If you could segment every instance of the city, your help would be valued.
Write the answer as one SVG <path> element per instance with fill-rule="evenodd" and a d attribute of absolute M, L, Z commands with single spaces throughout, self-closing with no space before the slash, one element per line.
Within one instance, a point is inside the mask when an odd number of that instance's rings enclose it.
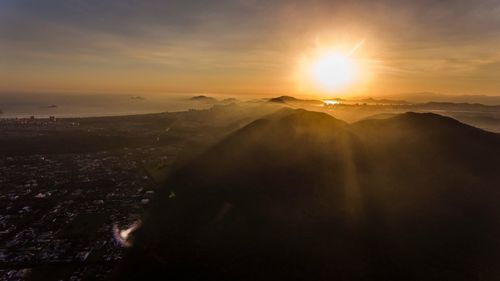
<path fill-rule="evenodd" d="M 0 160 L 0 203 L 3 207 L 0 216 L 0 280 L 69 280 L 104 279 L 112 275 L 126 250 L 127 229 L 138 223 L 152 201 L 156 192 L 179 155 L 188 144 L 191 151 L 197 142 L 205 144 L 210 143 L 230 131 L 225 121 L 218 126 L 206 125 L 219 115 L 224 116 L 225 107 L 215 108 L 211 110 L 116 117 L 64 119 L 46 118 L 0 119 L 2 154 Z M 74 147 L 61 147 L 52 139 L 54 135 L 66 138 Z M 77 146 L 80 140 L 97 144 L 87 151 L 84 146 Z M 234 122 L 245 122 L 244 116 Z M 115 143 L 107 143 L 111 138 Z"/>

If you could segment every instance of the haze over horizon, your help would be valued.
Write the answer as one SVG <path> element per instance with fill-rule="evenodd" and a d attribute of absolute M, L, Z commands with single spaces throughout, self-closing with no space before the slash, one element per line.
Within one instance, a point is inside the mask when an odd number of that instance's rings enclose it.
<path fill-rule="evenodd" d="M 84 1 L 41 1 L 27 0 L 17 1 L 1 0 L 0 8 L 0 92 L 61 92 L 138 93 L 199 92 L 236 94 L 251 94 L 341 96 L 385 95 L 409 92 L 435 92 L 460 95 L 469 94 L 500 95 L 500 51 L 496 47 L 500 42 L 500 2 L 491 0 L 473 1 L 454 0 L 442 1 L 355 1 L 347 3 L 340 1 L 295 1 L 277 2 L 244 0 L 236 1 Z M 360 66 L 356 74 L 343 80 L 354 80 L 347 87 L 330 91 L 318 91 L 303 81 L 301 74 L 301 60 L 314 56 L 317 50 L 331 48 L 347 54 Z"/>

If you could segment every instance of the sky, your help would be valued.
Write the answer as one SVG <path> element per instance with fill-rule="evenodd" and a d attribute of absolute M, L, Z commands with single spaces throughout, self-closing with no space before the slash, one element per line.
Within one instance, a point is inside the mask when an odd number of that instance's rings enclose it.
<path fill-rule="evenodd" d="M 500 0 L 391 1 L 387 0 L 342 1 L 298 0 L 267 1 L 249 0 L 174 1 L 110 0 L 0 0 L 0 92 L 135 93 L 176 93 L 279 94 L 306 95 L 322 94 L 301 84 L 301 62 L 319 48 L 333 48 L 348 52 L 358 44 L 363 43 L 352 55 L 362 70 L 355 81 L 341 91 L 327 94 L 338 95 L 378 95 L 423 91 L 453 94 L 475 94 L 500 95 Z"/>

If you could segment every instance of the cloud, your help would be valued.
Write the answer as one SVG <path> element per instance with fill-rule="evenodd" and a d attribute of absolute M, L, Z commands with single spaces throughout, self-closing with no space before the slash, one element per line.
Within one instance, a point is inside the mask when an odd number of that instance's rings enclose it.
<path fill-rule="evenodd" d="M 307 1 L 296 0 L 282 1 L 241 0 L 235 1 L 214 0 L 210 1 L 111 0 L 107 1 L 91 0 L 5 0 L 0 2 L 0 54 L 3 66 L 14 68 L 24 67 L 28 70 L 39 64 L 69 70 L 80 67 L 137 68 L 147 67 L 166 73 L 178 71 L 186 74 L 207 71 L 224 73 L 229 77 L 237 72 L 240 77 L 245 70 L 248 75 L 261 72 L 268 76 L 270 72 L 283 76 L 292 65 L 296 55 L 313 44 L 318 37 L 331 41 L 358 41 L 362 38 L 367 38 L 366 49 L 370 49 L 370 61 L 385 75 L 397 74 L 412 79 L 413 75 L 448 75 L 483 71 L 477 65 L 494 61 L 500 42 L 500 2 L 493 0 L 398 1 L 394 0 L 326 1 L 317 0 Z"/>

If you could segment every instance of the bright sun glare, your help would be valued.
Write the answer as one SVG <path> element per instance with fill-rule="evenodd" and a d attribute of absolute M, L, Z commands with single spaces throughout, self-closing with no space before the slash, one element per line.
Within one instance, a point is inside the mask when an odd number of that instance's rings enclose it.
<path fill-rule="evenodd" d="M 342 43 L 324 45 L 317 41 L 315 47 L 307 51 L 300 57 L 296 74 L 296 80 L 298 83 L 300 91 L 305 91 L 313 93 L 330 95 L 341 93 L 355 89 L 355 83 L 357 88 L 363 87 L 362 83 L 366 82 L 366 68 L 362 61 L 358 52 L 364 44 L 364 39 L 353 45 Z"/>
<path fill-rule="evenodd" d="M 356 73 L 356 68 L 354 63 L 350 56 L 339 53 L 327 53 L 317 58 L 316 62 L 313 62 L 310 71 L 310 75 L 312 76 L 312 80 L 321 88 L 327 90 L 335 90 L 348 85 L 354 80 Z"/>

